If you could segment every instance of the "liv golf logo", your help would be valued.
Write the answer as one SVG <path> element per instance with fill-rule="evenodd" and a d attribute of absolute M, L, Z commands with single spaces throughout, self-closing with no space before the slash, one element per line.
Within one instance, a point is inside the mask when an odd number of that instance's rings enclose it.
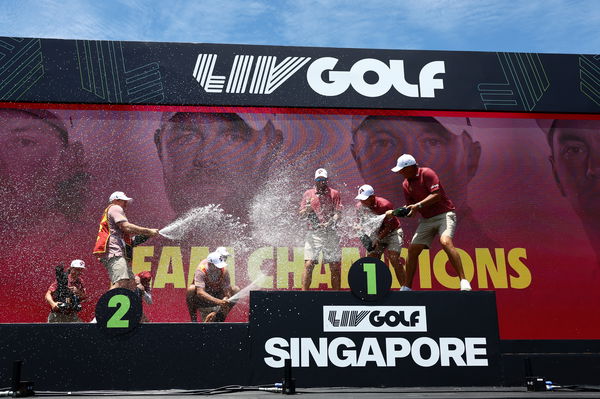
<path fill-rule="evenodd" d="M 395 332 L 427 332 L 426 310 L 424 306 L 323 306 L 323 332 Z"/>
<path fill-rule="evenodd" d="M 386 94 L 393 88 L 399 93 L 407 97 L 435 98 L 435 91 L 444 88 L 443 79 L 435 77 L 445 73 L 445 61 L 433 61 L 421 66 L 418 82 L 411 83 L 406 80 L 404 60 L 390 60 L 386 62 L 371 58 L 357 60 L 349 70 L 336 69 L 339 59 L 332 57 L 321 57 L 313 61 L 307 69 L 306 76 L 308 85 L 317 93 L 323 96 L 338 96 L 344 93 L 351 87 L 359 94 L 366 97 L 379 97 Z M 257 94 L 272 94 L 295 74 L 311 61 L 311 57 L 286 57 L 279 63 L 276 56 L 236 55 L 231 66 L 217 66 L 218 54 L 201 54 L 197 57 L 193 72 L 193 76 L 206 93 Z M 226 76 L 214 70 L 230 70 Z M 366 79 L 368 74 L 377 78 Z"/>
<path fill-rule="evenodd" d="M 284 368 L 286 358 L 290 359 L 292 367 L 311 367 L 311 363 L 319 367 L 365 367 L 372 365 L 379 367 L 395 367 L 408 361 L 419 367 L 439 366 L 444 367 L 462 366 L 483 367 L 488 366 L 486 337 L 431 337 L 409 334 L 405 337 L 397 334 L 383 334 L 378 338 L 372 333 L 381 332 L 427 332 L 425 306 L 323 306 L 323 332 L 369 332 L 369 335 L 353 334 L 349 336 L 330 334 L 326 336 L 284 337 L 270 337 L 264 344 L 265 355 L 263 359 L 267 366 L 273 368 Z"/>

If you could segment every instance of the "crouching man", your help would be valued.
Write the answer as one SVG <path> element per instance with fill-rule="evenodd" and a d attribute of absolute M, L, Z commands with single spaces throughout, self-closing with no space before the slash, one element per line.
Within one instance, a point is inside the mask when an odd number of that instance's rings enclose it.
<path fill-rule="evenodd" d="M 231 286 L 229 274 L 227 269 L 226 256 L 219 251 L 216 251 L 209 254 L 206 260 L 201 261 L 196 270 L 194 277 L 194 284 L 188 288 L 186 298 L 188 308 L 192 322 L 197 322 L 197 312 L 199 309 L 201 317 L 204 322 L 223 322 L 234 304 L 229 300 L 233 295 L 239 291 L 239 288 Z"/>

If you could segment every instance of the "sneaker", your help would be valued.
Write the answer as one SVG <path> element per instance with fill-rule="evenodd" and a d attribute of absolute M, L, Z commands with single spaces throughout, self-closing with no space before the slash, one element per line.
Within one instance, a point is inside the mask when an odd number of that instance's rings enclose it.
<path fill-rule="evenodd" d="M 460 290 L 463 291 L 471 291 L 472 289 L 470 284 L 468 280 L 464 279 L 463 278 L 460 282 Z"/>
<path fill-rule="evenodd" d="M 400 289 L 400 291 L 412 291 L 412 289 L 406 286 L 402 286 Z"/>

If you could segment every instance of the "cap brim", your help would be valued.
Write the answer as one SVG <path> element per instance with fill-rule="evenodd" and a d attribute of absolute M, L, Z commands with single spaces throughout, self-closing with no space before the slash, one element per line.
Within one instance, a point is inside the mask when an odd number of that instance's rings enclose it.
<path fill-rule="evenodd" d="M 391 171 L 396 173 L 403 169 L 404 168 L 401 168 L 397 166 L 393 168 L 392 167 Z"/>
<path fill-rule="evenodd" d="M 214 264 L 214 266 L 220 269 L 221 269 L 227 266 L 227 263 L 225 262 L 221 262 L 217 264 Z"/>
<path fill-rule="evenodd" d="M 365 200 L 369 198 L 369 196 L 363 195 L 362 194 L 357 196 L 354 198 L 357 200 Z"/>

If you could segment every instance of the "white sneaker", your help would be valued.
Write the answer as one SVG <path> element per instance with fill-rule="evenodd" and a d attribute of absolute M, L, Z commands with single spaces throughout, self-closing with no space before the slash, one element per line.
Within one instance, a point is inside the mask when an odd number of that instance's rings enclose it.
<path fill-rule="evenodd" d="M 468 280 L 464 279 L 463 278 L 460 282 L 460 290 L 463 291 L 471 291 L 472 289 L 470 284 Z"/>
<path fill-rule="evenodd" d="M 412 291 L 412 289 L 406 286 L 402 286 L 400 289 L 400 291 Z"/>

